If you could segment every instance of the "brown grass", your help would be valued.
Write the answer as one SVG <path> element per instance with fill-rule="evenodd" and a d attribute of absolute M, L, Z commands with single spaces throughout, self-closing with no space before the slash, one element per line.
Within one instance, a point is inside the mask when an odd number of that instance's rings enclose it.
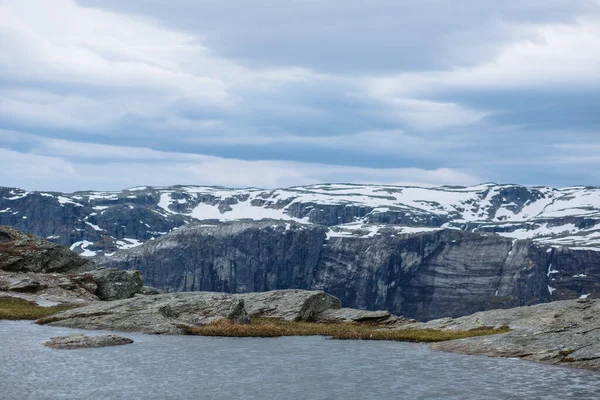
<path fill-rule="evenodd" d="M 9 320 L 33 320 L 60 312 L 69 309 L 74 308 L 69 306 L 63 306 L 43 307 L 39 306 L 32 302 L 26 300 L 15 298 L 0 298 L 0 320 L 4 319 Z"/>
<path fill-rule="evenodd" d="M 510 332 L 509 327 L 481 329 L 466 331 L 443 331 L 427 329 L 421 330 L 400 330 L 382 329 L 381 325 L 349 323 L 288 322 L 284 321 L 264 319 L 256 319 L 250 324 L 238 324 L 223 320 L 208 325 L 193 327 L 180 325 L 186 334 L 206 336 L 241 337 L 269 337 L 292 336 L 304 336 L 319 335 L 341 340 L 384 340 L 418 342 L 435 342 Z"/>

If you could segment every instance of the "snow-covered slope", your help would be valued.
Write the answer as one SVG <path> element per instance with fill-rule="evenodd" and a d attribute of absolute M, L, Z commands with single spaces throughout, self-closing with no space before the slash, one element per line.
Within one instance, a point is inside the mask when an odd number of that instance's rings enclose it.
<path fill-rule="evenodd" d="M 240 189 L 195 186 L 141 187 L 115 192 L 80 192 L 68 194 L 61 193 L 31 192 L 10 188 L 0 188 L 0 224 L 12 225 L 70 246 L 87 257 L 130 247 L 159 236 L 183 224 L 203 220 L 274 219 L 329 226 L 329 236 L 371 237 L 376 235 L 413 233 L 447 228 L 494 233 L 519 239 L 530 238 L 547 245 L 600 249 L 600 187 L 572 187 L 559 189 L 513 185 L 484 184 L 471 187 L 406 187 L 383 185 L 323 184 L 272 190 L 252 188 Z"/>

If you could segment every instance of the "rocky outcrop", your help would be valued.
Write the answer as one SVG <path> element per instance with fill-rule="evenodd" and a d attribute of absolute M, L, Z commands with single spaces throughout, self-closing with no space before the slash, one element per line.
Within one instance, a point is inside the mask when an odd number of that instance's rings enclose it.
<path fill-rule="evenodd" d="M 68 249 L 35 236 L 23 233 L 12 228 L 0 226 L 0 292 L 2 296 L 23 298 L 41 305 L 78 304 L 96 300 L 113 300 L 131 297 L 142 289 L 143 279 L 140 271 L 124 271 L 116 269 L 100 268 L 89 260 L 79 256 Z"/>
<path fill-rule="evenodd" d="M 141 291 L 143 284 L 143 277 L 140 271 L 126 271 L 115 269 L 103 268 L 99 268 L 80 275 L 83 280 L 89 279 L 95 283 L 97 287 L 94 293 L 99 299 L 108 301 L 128 298 Z"/>
<path fill-rule="evenodd" d="M 377 313 L 346 309 L 340 314 L 328 314 L 341 308 L 341 303 L 339 299 L 320 291 L 283 290 L 269 292 L 238 294 L 232 295 L 214 292 L 172 293 L 156 295 L 138 295 L 133 298 L 109 302 L 99 302 L 83 307 L 66 311 L 38 321 L 38 323 L 75 328 L 116 330 L 121 331 L 136 331 L 159 334 L 183 334 L 183 326 L 193 326 L 209 324 L 222 319 L 226 319 L 238 323 L 250 323 L 252 318 L 268 318 L 286 321 L 323 321 L 328 320 L 365 322 Z M 390 313 L 382 313 L 388 318 Z"/>
<path fill-rule="evenodd" d="M 432 349 L 471 354 L 505 357 L 516 357 L 531 361 L 600 370 L 600 341 L 598 337 L 600 330 L 600 300 L 577 299 L 503 310 L 491 310 L 455 319 L 447 318 L 421 323 L 400 326 L 399 329 L 423 329 L 466 330 L 506 326 L 514 330 L 505 334 L 477 337 L 433 344 Z"/>
<path fill-rule="evenodd" d="M 93 264 L 90 260 L 79 256 L 67 248 L 29 234 L 24 233 L 8 226 L 0 226 L 0 271 L 16 272 L 57 273 L 72 271 L 80 268 L 83 269 L 92 268 Z"/>
<path fill-rule="evenodd" d="M 335 297 L 321 291 L 289 290 L 279 290 L 266 292 L 239 294 L 234 297 L 243 299 L 246 309 L 251 317 L 271 318 L 288 321 L 313 321 L 320 317 L 323 312 L 333 309 L 339 309 L 341 306 L 341 301 Z"/>
<path fill-rule="evenodd" d="M 219 293 L 195 292 L 197 293 L 173 293 L 157 295 L 139 295 L 129 299 L 117 300 L 109 302 L 96 302 L 84 307 L 70 310 L 39 320 L 38 323 L 73 328 L 125 331 L 135 331 L 153 334 L 183 334 L 182 326 L 193 326 L 206 324 L 225 319 L 239 323 L 250 322 L 250 318 L 247 313 L 242 299 L 227 294 Z"/>
<path fill-rule="evenodd" d="M 85 348 L 102 347 L 124 345 L 133 343 L 133 340 L 126 337 L 111 334 L 107 335 L 97 335 L 93 336 L 81 335 L 74 335 L 55 337 L 44 343 L 45 346 L 57 349 L 74 349 Z"/>
<path fill-rule="evenodd" d="M 141 270 L 148 284 L 171 291 L 189 291 L 204 290 L 230 292 L 256 292 L 284 289 L 318 289 L 334 295 L 349 307 L 374 310 L 387 310 L 395 314 L 425 320 L 448 316 L 461 316 L 488 309 L 513 307 L 551 301 L 548 269 L 554 254 L 528 240 L 517 241 L 496 235 L 447 230 L 408 235 L 390 233 L 370 238 L 342 237 L 327 238 L 323 228 L 279 221 L 245 221 L 210 225 L 189 225 L 139 247 L 97 261 L 103 265 L 123 269 Z"/>

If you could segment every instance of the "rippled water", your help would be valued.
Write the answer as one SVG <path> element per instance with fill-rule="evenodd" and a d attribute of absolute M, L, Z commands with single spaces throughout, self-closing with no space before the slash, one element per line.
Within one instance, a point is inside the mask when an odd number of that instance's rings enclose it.
<path fill-rule="evenodd" d="M 136 342 L 127 346 L 74 350 L 52 350 L 40 344 L 50 337 L 84 331 L 34 325 L 29 322 L 0 321 L 0 399 L 286 399 L 547 399 L 600 399 L 600 374 L 567 368 L 547 366 L 516 360 L 468 356 L 431 351 L 426 345 L 391 342 L 336 341 L 318 337 L 293 337 L 269 339 L 236 339 L 181 336 L 155 336 L 139 334 L 126 334 Z"/>

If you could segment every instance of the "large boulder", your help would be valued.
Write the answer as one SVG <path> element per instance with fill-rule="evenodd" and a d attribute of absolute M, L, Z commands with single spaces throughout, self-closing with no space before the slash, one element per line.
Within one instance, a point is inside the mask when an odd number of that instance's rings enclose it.
<path fill-rule="evenodd" d="M 86 269 L 93 268 L 94 263 L 78 255 L 67 248 L 32 235 L 26 234 L 13 228 L 5 226 L 0 226 L 0 270 L 16 272 L 31 272 L 42 273 L 65 272 L 72 271 L 78 269 Z"/>
<path fill-rule="evenodd" d="M 154 334 L 184 334 L 183 326 L 195 326 L 202 325 L 225 319 L 238 323 L 248 323 L 250 319 L 244 307 L 244 300 L 228 294 L 208 292 L 171 293 L 158 295 L 139 295 L 129 299 L 117 300 L 109 302 L 96 302 L 84 307 L 70 310 L 39 320 L 37 323 L 74 328 L 127 331 L 136 331 Z"/>
<path fill-rule="evenodd" d="M 251 317 L 259 317 L 279 319 L 289 321 L 312 321 L 316 319 L 319 314 L 326 310 L 333 309 L 339 309 L 341 306 L 341 301 L 337 298 L 321 291 L 310 291 L 289 289 L 264 292 L 237 294 L 235 296 L 243 300 L 246 306 L 246 309 Z"/>
<path fill-rule="evenodd" d="M 82 280 L 91 280 L 96 286 L 94 293 L 101 300 L 118 300 L 132 297 L 142 289 L 143 285 L 143 277 L 140 271 L 124 271 L 116 269 L 100 268 L 80 275 Z"/>

